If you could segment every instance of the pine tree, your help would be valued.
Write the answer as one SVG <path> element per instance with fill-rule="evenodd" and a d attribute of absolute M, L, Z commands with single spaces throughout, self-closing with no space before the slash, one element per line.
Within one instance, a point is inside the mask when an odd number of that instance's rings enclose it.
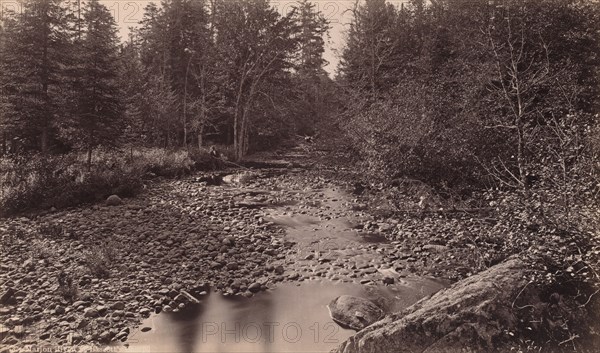
<path fill-rule="evenodd" d="M 120 94 L 118 78 L 118 44 L 116 24 L 109 10 L 97 0 L 91 0 L 83 10 L 81 48 L 78 60 L 76 102 L 72 128 L 78 133 L 79 143 L 86 148 L 88 155 L 88 165 L 91 164 L 92 151 L 97 146 L 114 144 L 117 137 L 123 132 L 123 112 L 124 108 Z"/>
<path fill-rule="evenodd" d="M 306 0 L 301 0 L 296 8 L 295 17 L 296 24 L 299 28 L 299 33 L 298 37 L 299 43 L 297 63 L 297 71 L 303 75 L 318 76 L 323 73 L 323 68 L 327 63 L 323 56 L 325 49 L 325 42 L 324 37 L 330 27 L 328 22 L 323 15 L 316 9 L 316 5 Z"/>
<path fill-rule="evenodd" d="M 395 32 L 398 16 L 396 8 L 384 0 L 367 0 L 363 5 L 357 4 L 353 12 L 354 16 L 348 32 L 346 46 L 342 54 L 342 60 L 339 68 L 341 75 L 351 86 L 369 91 L 372 97 L 379 91 L 388 88 L 394 83 L 389 81 L 395 76 L 390 74 L 389 68 L 393 66 L 392 58 L 398 44 L 398 38 Z"/>
<path fill-rule="evenodd" d="M 330 27 L 328 22 L 323 15 L 317 10 L 315 5 L 307 0 L 301 0 L 297 6 L 294 18 L 298 31 L 297 39 L 299 44 L 295 61 L 295 73 L 291 87 L 298 101 L 295 107 L 296 115 L 293 126 L 296 133 L 313 134 L 316 122 L 322 119 L 327 112 L 324 105 L 325 99 L 322 92 L 323 86 L 329 83 L 329 78 L 323 68 L 327 63 L 323 56 L 325 49 L 325 36 Z"/>
<path fill-rule="evenodd" d="M 7 89 L 8 87 L 7 75 L 6 74 L 7 70 L 5 66 L 4 58 L 6 57 L 5 40 L 6 35 L 4 27 L 4 18 L 0 17 L 0 155 L 6 154 L 8 149 L 9 127 L 9 111 L 12 109 L 9 104 Z"/>
<path fill-rule="evenodd" d="M 142 144 L 161 145 L 167 147 L 175 117 L 172 112 L 177 110 L 177 97 L 170 84 L 162 75 L 152 71 L 152 67 L 144 67 L 140 54 L 139 35 L 132 34 L 129 41 L 122 48 L 120 58 L 121 86 L 124 93 L 125 115 L 126 127 L 124 136 L 128 143 L 138 145 Z"/>
<path fill-rule="evenodd" d="M 49 152 L 50 144 L 56 136 L 61 120 L 66 114 L 64 99 L 67 95 L 65 69 L 71 65 L 72 54 L 70 20 L 61 0 L 24 0 L 22 4 L 22 12 L 14 16 L 6 30 L 5 54 L 3 60 L 7 83 L 8 99 L 13 108 L 10 118 L 14 133 L 30 148 L 36 145 L 44 153 Z"/>

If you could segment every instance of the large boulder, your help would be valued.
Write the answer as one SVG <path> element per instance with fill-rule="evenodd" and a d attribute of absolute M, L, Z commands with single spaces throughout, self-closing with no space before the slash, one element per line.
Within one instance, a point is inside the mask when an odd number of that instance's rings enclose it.
<path fill-rule="evenodd" d="M 107 198 L 106 203 L 109 206 L 117 206 L 122 204 L 122 199 L 117 195 L 112 195 Z"/>
<path fill-rule="evenodd" d="M 534 270 L 529 264 L 516 258 L 511 258 L 505 262 L 459 282 L 428 297 L 423 299 L 402 312 L 388 316 L 359 332 L 338 347 L 337 352 L 349 353 L 362 352 L 463 352 L 496 351 L 500 345 L 512 340 L 511 331 L 519 325 L 519 319 L 515 314 L 515 307 L 522 307 L 539 300 L 533 286 L 529 282 Z"/>
<path fill-rule="evenodd" d="M 332 319 L 343 327 L 356 330 L 360 330 L 377 321 L 383 317 L 383 311 L 376 305 L 372 302 L 363 298 L 347 295 L 343 295 L 334 299 L 328 306 L 330 313 Z"/>

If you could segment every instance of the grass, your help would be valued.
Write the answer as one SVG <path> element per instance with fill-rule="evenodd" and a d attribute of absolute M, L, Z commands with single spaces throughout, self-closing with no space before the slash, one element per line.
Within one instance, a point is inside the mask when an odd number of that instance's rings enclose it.
<path fill-rule="evenodd" d="M 110 274 L 111 266 L 118 257 L 117 252 L 117 243 L 113 241 L 109 241 L 93 248 L 95 249 L 84 252 L 83 261 L 88 268 L 91 274 L 99 278 L 108 278 Z"/>
<path fill-rule="evenodd" d="M 123 197 L 132 197 L 143 189 L 144 179 L 156 177 L 165 177 L 169 178 L 185 176 L 196 170 L 208 170 L 220 167 L 209 154 L 208 149 L 176 150 L 169 150 L 154 148 L 146 148 L 127 151 L 110 150 L 99 150 L 94 153 L 91 167 L 87 165 L 85 155 L 81 153 L 44 157 L 37 155 L 12 158 L 0 158 L 0 216 L 9 216 L 25 212 L 72 207 L 80 204 L 98 202 L 113 194 Z M 232 154 L 231 148 L 217 147 L 225 160 Z"/>

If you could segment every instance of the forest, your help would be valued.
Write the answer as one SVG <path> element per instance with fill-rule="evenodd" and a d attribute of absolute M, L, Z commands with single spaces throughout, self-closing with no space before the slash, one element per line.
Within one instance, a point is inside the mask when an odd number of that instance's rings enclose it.
<path fill-rule="evenodd" d="M 336 74 L 328 74 L 324 56 L 331 24 L 311 0 L 301 0 L 282 14 L 267 0 L 165 0 L 147 5 L 139 25 L 122 41 L 110 10 L 98 0 L 19 0 L 16 6 L 2 6 L 0 14 L 0 216 L 10 217 L 50 212 L 103 201 L 112 194 L 128 199 L 144 194 L 149 179 L 181 179 L 201 173 L 217 173 L 226 168 L 245 168 L 254 156 L 279 155 L 299 144 L 312 153 L 314 170 L 353 185 L 355 193 L 388 200 L 397 214 L 417 214 L 422 219 L 461 214 L 495 224 L 489 231 L 498 242 L 498 258 L 483 258 L 474 267 L 478 272 L 512 255 L 535 250 L 559 268 L 553 280 L 566 275 L 570 284 L 573 280 L 585 295 L 583 308 L 600 289 L 600 247 L 597 243 L 600 227 L 600 2 L 592 0 L 413 0 L 398 3 L 384 0 L 358 0 L 352 5 Z M 561 334 L 554 325 L 545 342 L 575 344 L 565 314 Z"/>
<path fill-rule="evenodd" d="M 324 34 L 329 26 L 312 4 L 305 1 L 283 17 L 266 1 L 168 1 L 158 6 L 150 3 L 145 10 L 144 18 L 125 43 L 119 43 L 115 21 L 106 7 L 97 1 L 23 1 L 19 12 L 4 11 L 0 35 L 1 51 L 1 118 L 2 154 L 7 158 L 2 183 L 5 209 L 25 209 L 40 196 L 33 191 L 41 182 L 21 180 L 23 176 L 45 181 L 46 193 L 54 184 L 60 190 L 69 179 L 79 179 L 79 195 L 69 199 L 58 189 L 55 195 L 63 194 L 64 204 L 92 200 L 95 196 L 88 191 L 122 184 L 132 190 L 141 170 L 106 171 L 107 164 L 117 169 L 117 161 L 106 161 L 121 151 L 138 152 L 149 161 L 139 163 L 142 170 L 151 164 L 161 173 L 171 174 L 188 169 L 195 162 L 207 162 L 207 144 L 219 144 L 229 159 L 239 161 L 252 149 L 267 149 L 295 134 L 314 134 L 314 127 L 327 103 L 331 83 L 323 69 Z M 124 180 L 87 180 L 102 173 L 106 174 L 104 179 L 119 178 Z M 82 157 L 89 168 L 81 168 L 75 158 Z M 10 160 L 24 160 L 12 167 Z M 60 169 L 62 176 L 49 175 Z M 94 164 L 95 153 L 100 160 Z M 92 165 L 99 170 L 91 172 Z"/>
<path fill-rule="evenodd" d="M 162 159 L 202 159 L 202 149 L 211 144 L 222 145 L 229 159 L 239 161 L 250 152 L 271 149 L 295 136 L 336 135 L 341 141 L 338 150 L 352 150 L 366 172 L 393 180 L 407 176 L 438 187 L 501 187 L 524 190 L 533 182 L 541 181 L 567 193 L 571 182 L 580 182 L 579 191 L 593 193 L 596 186 L 592 179 L 598 168 L 598 4 L 592 1 L 411 1 L 398 7 L 382 0 L 356 4 L 336 76 L 332 78 L 323 70 L 325 39 L 329 24 L 312 3 L 303 0 L 287 14 L 280 14 L 266 1 L 214 1 L 171 1 L 146 6 L 142 22 L 122 44 L 118 39 L 116 23 L 106 7 L 95 1 L 21 1 L 18 9 L 5 6 L 0 29 L 0 112 L 1 150 L 7 171 L 12 160 L 24 159 L 27 163 L 17 163 L 23 171 L 3 174 L 3 193 L 21 193 L 19 175 L 45 168 L 68 170 L 76 158 L 84 159 L 89 169 L 70 176 L 83 182 L 93 164 L 102 169 L 107 155 L 152 149 L 154 154 L 182 152 Z"/>

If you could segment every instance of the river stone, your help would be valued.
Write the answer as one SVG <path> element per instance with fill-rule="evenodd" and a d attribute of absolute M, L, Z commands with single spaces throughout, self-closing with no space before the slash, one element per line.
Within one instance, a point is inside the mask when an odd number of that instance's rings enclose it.
<path fill-rule="evenodd" d="M 360 330 L 382 318 L 383 312 L 379 307 L 372 302 L 363 298 L 346 295 L 342 295 L 333 300 L 328 306 L 331 318 L 342 327 L 356 330 Z"/>
<path fill-rule="evenodd" d="M 537 267 L 517 258 L 511 258 L 505 262 L 480 273 L 467 278 L 420 301 L 401 312 L 388 316 L 364 329 L 343 343 L 333 352 L 342 353 L 375 352 L 393 352 L 397 353 L 410 352 L 473 352 L 508 351 L 507 347 L 518 344 L 505 332 L 517 326 L 524 317 L 519 317 L 520 312 L 514 309 L 514 305 L 542 302 L 539 290 L 527 283 L 534 274 L 541 272 Z M 522 313 L 528 318 L 543 315 L 539 313 Z"/>
<path fill-rule="evenodd" d="M 9 287 L 4 292 L 0 297 L 0 304 L 8 304 L 10 300 L 13 296 L 15 292 L 14 289 Z"/>
<path fill-rule="evenodd" d="M 109 206 L 117 206 L 122 204 L 122 200 L 119 196 L 115 195 L 112 195 L 107 198 L 106 203 Z"/>
<path fill-rule="evenodd" d="M 84 311 L 84 317 L 91 318 L 97 317 L 99 314 L 97 310 L 93 308 L 86 308 Z"/>
<path fill-rule="evenodd" d="M 116 302 L 111 305 L 111 309 L 116 310 L 124 310 L 125 306 L 125 304 L 126 303 L 118 301 L 120 302 Z"/>
<path fill-rule="evenodd" d="M 425 250 L 435 252 L 446 252 L 448 249 L 448 247 L 443 245 L 431 244 L 427 244 L 422 247 L 422 250 Z"/>
<path fill-rule="evenodd" d="M 75 332 L 73 333 L 69 333 L 67 337 L 67 341 L 69 345 L 73 345 L 79 343 L 83 338 L 79 333 Z"/>
<path fill-rule="evenodd" d="M 248 288 L 249 291 L 255 293 L 261 290 L 261 284 L 256 282 L 254 283 L 252 283 Z"/>
<path fill-rule="evenodd" d="M 10 328 L 2 324 L 0 324 L 0 341 L 10 334 Z"/>
<path fill-rule="evenodd" d="M 105 331 L 101 333 L 98 338 L 99 341 L 105 343 L 109 342 L 113 336 L 111 332 L 109 331 Z"/>

